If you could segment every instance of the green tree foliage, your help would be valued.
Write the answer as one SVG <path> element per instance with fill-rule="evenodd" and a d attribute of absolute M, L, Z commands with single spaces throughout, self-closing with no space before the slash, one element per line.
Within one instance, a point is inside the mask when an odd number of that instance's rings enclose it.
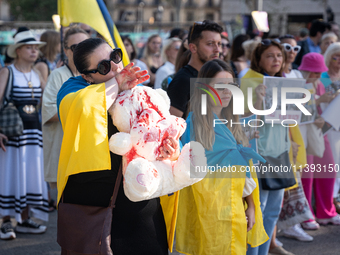
<path fill-rule="evenodd" d="M 57 0 L 11 0 L 7 2 L 10 4 L 10 10 L 11 14 L 15 20 L 28 21 L 47 21 L 51 20 L 52 15 L 57 13 Z"/>

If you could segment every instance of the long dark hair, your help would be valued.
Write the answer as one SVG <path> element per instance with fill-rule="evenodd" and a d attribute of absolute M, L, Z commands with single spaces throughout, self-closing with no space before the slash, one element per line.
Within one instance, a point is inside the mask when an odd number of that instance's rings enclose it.
<path fill-rule="evenodd" d="M 135 59 L 137 55 L 136 49 L 131 39 L 128 35 L 123 35 L 125 36 L 121 36 L 121 38 L 123 42 L 123 44 L 125 40 L 129 42 L 131 45 L 133 49 L 133 53 L 132 51 L 131 56 L 129 56 L 130 60 L 131 61 Z"/>
<path fill-rule="evenodd" d="M 231 49 L 231 55 L 230 60 L 233 61 L 238 61 L 238 58 L 244 55 L 245 53 L 245 52 L 242 46 L 242 43 L 250 39 L 248 35 L 243 34 L 239 34 L 241 35 L 236 36 L 233 41 Z"/>
<path fill-rule="evenodd" d="M 196 141 L 200 142 L 205 149 L 211 150 L 215 141 L 215 133 L 213 127 L 213 123 L 214 115 L 210 104 L 207 104 L 207 114 L 202 116 L 201 111 L 201 95 L 206 93 L 203 90 L 199 89 L 201 87 L 200 83 L 196 83 L 193 94 L 190 100 L 190 105 L 194 106 L 192 110 L 193 110 L 193 126 L 194 128 Z M 198 76 L 198 81 L 203 80 L 209 78 L 213 78 L 220 72 L 225 71 L 230 73 L 234 77 L 235 77 L 232 69 L 229 64 L 222 60 L 218 59 L 214 59 L 205 63 L 200 70 Z M 240 143 L 247 147 L 248 141 L 240 125 L 233 125 L 231 128 L 230 122 L 231 118 L 234 123 L 239 121 L 239 115 L 233 115 L 233 97 L 232 97 L 228 106 L 222 109 L 222 113 L 224 117 L 228 120 L 227 126 L 232 133 L 238 143 Z"/>
<path fill-rule="evenodd" d="M 190 62 L 191 55 L 191 51 L 185 48 L 184 43 L 184 41 L 182 41 L 182 43 L 180 47 L 176 58 L 175 67 L 175 72 L 177 72 L 183 67 L 188 64 L 189 60 Z"/>
<path fill-rule="evenodd" d="M 79 43 L 76 47 L 73 53 L 74 64 L 79 72 L 82 73 L 87 70 L 90 65 L 89 60 L 88 58 L 90 54 L 94 52 L 96 48 L 103 44 L 107 44 L 105 43 L 107 42 L 100 38 L 89 38 Z"/>

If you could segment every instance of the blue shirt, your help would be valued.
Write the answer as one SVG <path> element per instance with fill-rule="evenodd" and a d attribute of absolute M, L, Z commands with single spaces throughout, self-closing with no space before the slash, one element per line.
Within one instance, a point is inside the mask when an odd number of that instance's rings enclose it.
<path fill-rule="evenodd" d="M 279 156 L 286 151 L 290 150 L 289 127 L 282 127 L 281 123 L 272 125 L 271 123 L 265 123 L 262 127 L 258 127 L 259 135 L 260 136 L 257 141 L 258 147 L 258 153 L 262 156 L 270 156 L 275 158 Z M 264 116 L 261 116 L 261 119 L 264 123 Z M 274 122 L 277 123 L 279 122 Z"/>
<path fill-rule="evenodd" d="M 1 67 L 4 67 L 5 65 L 3 59 L 3 57 L 0 53 L 0 63 Z"/>
<path fill-rule="evenodd" d="M 215 140 L 212 149 L 210 150 L 205 149 L 205 154 L 207 158 L 207 162 L 208 166 L 215 166 L 225 167 L 238 165 L 241 166 L 249 166 L 249 159 L 254 159 L 262 162 L 266 162 L 261 156 L 252 149 L 247 147 L 244 147 L 240 144 L 238 144 L 233 135 L 226 125 L 219 125 L 212 127 L 215 132 Z M 181 141 L 185 144 L 191 141 L 196 141 L 194 128 L 193 115 L 191 111 L 186 119 L 187 127 L 184 133 L 181 138 Z M 250 179 L 250 172 L 246 171 L 246 176 Z M 213 115 L 216 120 L 218 118 L 216 114 Z"/>
<path fill-rule="evenodd" d="M 329 72 L 323 72 L 321 75 L 320 81 L 322 82 L 325 88 L 329 86 L 332 82 L 328 73 Z"/>
<path fill-rule="evenodd" d="M 280 124 L 265 123 L 265 120 L 264 116 L 261 116 L 261 119 L 265 124 L 261 127 L 258 128 L 259 133 L 258 144 L 258 151 L 260 155 L 265 156 L 277 157 L 286 151 L 290 151 L 290 140 L 288 136 L 289 129 L 288 127 L 284 127 Z M 266 73 L 264 73 L 264 76 L 270 76 Z"/>
<path fill-rule="evenodd" d="M 311 52 L 321 53 L 321 47 L 320 49 L 319 45 L 315 45 L 313 41 L 309 38 L 311 37 L 307 37 L 307 39 L 306 39 L 309 49 L 310 53 Z"/>

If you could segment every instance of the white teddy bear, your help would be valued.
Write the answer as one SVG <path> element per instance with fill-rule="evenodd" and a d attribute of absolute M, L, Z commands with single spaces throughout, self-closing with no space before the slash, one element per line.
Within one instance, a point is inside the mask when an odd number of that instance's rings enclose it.
<path fill-rule="evenodd" d="M 170 101 L 165 91 L 159 89 L 155 90 L 148 87 L 138 86 L 130 90 L 124 91 L 118 95 L 114 104 L 109 110 L 114 124 L 120 132 L 116 133 L 110 138 L 109 145 L 111 151 L 116 154 L 123 155 L 124 192 L 131 201 L 142 201 L 172 193 L 197 182 L 204 178 L 205 173 L 195 172 L 195 166 L 206 166 L 207 163 L 203 146 L 197 142 L 191 142 L 185 145 L 182 150 L 179 157 L 176 161 L 164 160 L 160 161 L 155 159 L 160 156 L 159 148 L 162 144 L 163 140 L 170 136 L 178 140 L 185 130 L 186 126 L 185 120 L 169 114 Z"/>

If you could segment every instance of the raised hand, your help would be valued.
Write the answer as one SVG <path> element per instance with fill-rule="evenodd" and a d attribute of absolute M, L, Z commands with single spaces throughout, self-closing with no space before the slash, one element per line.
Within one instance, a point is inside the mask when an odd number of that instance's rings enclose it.
<path fill-rule="evenodd" d="M 319 97 L 318 101 L 321 103 L 327 103 L 331 102 L 334 98 L 334 94 L 333 96 L 331 92 L 327 92 L 325 93 Z"/>
<path fill-rule="evenodd" d="M 266 92 L 266 88 L 268 87 L 264 86 L 266 85 L 260 84 L 255 88 L 256 97 L 257 95 L 257 100 L 261 101 L 262 103 L 264 96 L 265 98 Z"/>
<path fill-rule="evenodd" d="M 325 120 L 321 117 L 320 117 L 316 119 L 315 120 L 313 124 L 317 126 L 318 128 L 322 128 L 325 122 Z"/>
<path fill-rule="evenodd" d="M 147 70 L 140 71 L 140 67 L 133 67 L 134 63 L 132 62 L 126 66 L 120 73 L 116 75 L 116 79 L 118 83 L 119 89 L 119 93 L 122 91 L 126 90 L 131 89 L 137 85 L 138 84 L 142 83 L 150 78 L 150 77 Z"/>

